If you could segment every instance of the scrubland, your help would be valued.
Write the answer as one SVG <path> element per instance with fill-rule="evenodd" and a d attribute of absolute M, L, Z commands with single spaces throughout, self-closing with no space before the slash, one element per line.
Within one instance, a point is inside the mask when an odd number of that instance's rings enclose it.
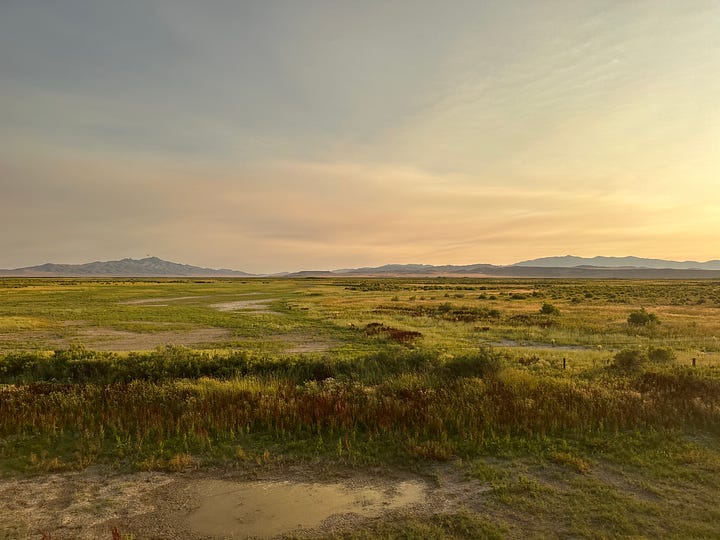
<path fill-rule="evenodd" d="M 361 278 L 353 279 L 145 280 L 0 280 L 0 473 L 7 479 L 28 478 L 101 466 L 113 471 L 238 471 L 243 474 L 279 473 L 297 467 L 351 471 L 400 471 L 417 475 L 439 491 L 448 481 L 468 487 L 457 504 L 427 512 L 409 511 L 356 524 L 351 530 L 338 526 L 321 533 L 341 537 L 467 538 L 488 537 L 720 537 L 720 442 L 720 284 L 712 281 L 685 282 Z M 5 524 L 0 534 L 21 536 L 23 528 Z"/>

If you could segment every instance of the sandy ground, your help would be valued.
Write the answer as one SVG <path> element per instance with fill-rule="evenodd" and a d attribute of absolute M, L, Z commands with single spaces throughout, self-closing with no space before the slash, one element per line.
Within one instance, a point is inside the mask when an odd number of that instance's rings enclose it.
<path fill-rule="evenodd" d="M 132 332 L 99 327 L 82 327 L 78 326 L 75 337 L 62 338 L 49 334 L 43 334 L 36 332 L 24 332 L 0 333 L 0 350 L 64 349 L 75 343 L 81 343 L 92 350 L 122 352 L 151 350 L 164 345 L 181 345 L 191 347 L 206 347 L 211 348 L 216 344 L 224 344 L 230 341 L 244 340 L 250 343 L 254 343 L 254 338 L 233 335 L 229 330 L 220 328 L 198 328 L 184 331 L 170 330 L 154 332 Z M 257 342 L 259 346 L 267 344 L 268 340 L 279 343 L 284 352 L 291 354 L 326 352 L 339 344 L 335 341 L 321 340 L 309 335 L 287 333 L 275 335 Z"/>
<path fill-rule="evenodd" d="M 210 307 L 222 312 L 241 311 L 253 314 L 269 314 L 282 315 L 282 314 L 271 309 L 269 304 L 278 299 L 274 298 L 265 298 L 267 299 L 247 300 L 238 300 L 226 302 L 211 304 Z"/>
<path fill-rule="evenodd" d="M 193 296 L 171 297 L 164 297 L 146 298 L 117 302 L 121 305 L 155 305 L 166 306 L 169 302 L 200 299 L 210 297 L 206 295 L 202 296 L 198 295 Z"/>
<path fill-rule="evenodd" d="M 448 464 L 427 469 L 426 474 L 417 475 L 386 469 L 363 471 L 305 467 L 295 467 L 242 473 L 224 470 L 183 472 L 179 473 L 145 472 L 121 474 L 95 467 L 81 472 L 53 474 L 29 478 L 0 480 L 0 539 L 41 538 L 44 533 L 53 539 L 110 539 L 114 526 L 124 535 L 132 534 L 135 539 L 158 538 L 181 538 L 191 540 L 222 538 L 274 538 L 289 534 L 309 535 L 346 529 L 370 520 L 388 518 L 395 513 L 419 515 L 477 507 L 487 487 L 480 482 L 466 480 L 456 467 Z"/>
<path fill-rule="evenodd" d="M 20 349 L 24 350 L 36 348 L 46 349 L 50 348 L 59 349 L 66 348 L 75 343 L 81 343 L 93 350 L 104 351 L 128 351 L 151 350 L 161 345 L 183 345 L 187 346 L 208 345 L 215 343 L 228 341 L 232 335 L 229 330 L 218 328 L 200 328 L 182 331 L 134 332 L 117 330 L 99 327 L 79 327 L 73 337 L 59 337 L 53 334 L 28 331 L 24 332 L 0 333 L 0 349 Z"/>
<path fill-rule="evenodd" d="M 192 345 L 209 344 L 229 339 L 232 335 L 228 330 L 217 328 L 203 328 L 184 331 L 163 331 L 151 333 L 145 333 L 121 331 L 104 328 L 90 328 L 79 331 L 79 340 L 93 350 L 108 351 L 126 351 L 154 349 L 158 346 L 167 344 L 191 346 Z"/>
<path fill-rule="evenodd" d="M 340 344 L 334 341 L 318 339 L 316 336 L 290 333 L 283 333 L 281 334 L 276 334 L 271 338 L 275 341 L 286 343 L 285 352 L 293 354 L 306 353 L 325 352 Z"/>

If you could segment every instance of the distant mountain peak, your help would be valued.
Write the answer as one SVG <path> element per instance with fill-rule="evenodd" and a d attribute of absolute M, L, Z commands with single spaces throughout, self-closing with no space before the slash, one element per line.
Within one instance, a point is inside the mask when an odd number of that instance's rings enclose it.
<path fill-rule="evenodd" d="M 65 264 L 47 263 L 35 266 L 0 271 L 0 276 L 55 277 L 240 277 L 253 275 L 240 271 L 223 269 L 219 270 L 166 261 L 155 256 L 140 259 L 124 258 L 120 260 L 108 261 L 98 261 L 82 264 Z"/>
<path fill-rule="evenodd" d="M 444 276 L 467 277 L 580 278 L 692 279 L 705 278 L 720 279 L 720 260 L 702 262 L 688 261 L 681 262 L 633 257 L 606 257 L 600 256 L 589 258 L 566 255 L 557 257 L 545 257 L 503 266 L 487 264 L 452 265 L 404 264 L 388 264 L 377 267 L 352 268 L 339 270 L 319 270 L 272 274 L 276 277 L 304 278 L 313 277 L 354 277 L 367 276 L 390 277 L 440 277 Z M 235 270 L 206 268 L 162 260 L 154 255 L 139 259 L 125 258 L 113 261 L 99 261 L 83 264 L 67 264 L 45 263 L 40 265 L 10 270 L 0 270 L 0 276 L 9 277 L 235 277 L 250 277 L 255 275 Z"/>
<path fill-rule="evenodd" d="M 619 257 L 597 256 L 589 258 L 568 255 L 563 256 L 545 257 L 519 262 L 511 266 L 530 267 L 559 268 L 590 267 L 613 268 L 671 269 L 684 270 L 688 269 L 707 270 L 720 270 L 720 260 L 712 260 L 704 262 L 690 261 L 675 261 L 660 259 L 643 258 L 632 256 Z"/>

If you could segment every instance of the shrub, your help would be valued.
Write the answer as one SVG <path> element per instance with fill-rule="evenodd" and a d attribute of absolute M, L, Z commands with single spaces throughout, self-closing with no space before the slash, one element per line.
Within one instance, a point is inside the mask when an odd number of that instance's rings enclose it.
<path fill-rule="evenodd" d="M 542 307 L 540 309 L 540 313 L 547 315 L 559 315 L 560 311 L 557 307 L 550 303 L 545 302 L 547 303 L 543 303 Z"/>
<path fill-rule="evenodd" d="M 668 347 L 654 347 L 650 346 L 647 355 L 649 360 L 654 363 L 669 363 L 673 361 L 676 357 L 675 353 L 673 349 Z"/>
<path fill-rule="evenodd" d="M 637 370 L 644 364 L 647 362 L 648 358 L 647 354 L 643 351 L 638 349 L 624 349 L 615 354 L 613 366 L 625 370 Z"/>
<path fill-rule="evenodd" d="M 421 337 L 422 337 L 422 333 L 415 331 L 403 330 L 387 326 L 384 323 L 372 322 L 365 327 L 365 334 L 369 336 L 381 335 L 399 343 L 408 344 Z"/>
<path fill-rule="evenodd" d="M 645 326 L 656 323 L 659 323 L 659 320 L 655 314 L 647 312 L 644 307 L 639 310 L 630 313 L 627 319 L 628 324 L 634 326 Z"/>
<path fill-rule="evenodd" d="M 495 375 L 502 368 L 502 361 L 499 355 L 488 349 L 483 349 L 478 352 L 456 357 L 446 362 L 442 370 L 447 375 L 452 378 L 465 377 L 477 377 L 484 378 Z"/>

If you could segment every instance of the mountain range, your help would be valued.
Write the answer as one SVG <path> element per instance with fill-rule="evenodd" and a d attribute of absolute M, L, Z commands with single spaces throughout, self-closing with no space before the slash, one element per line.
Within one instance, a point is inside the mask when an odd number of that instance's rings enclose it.
<path fill-rule="evenodd" d="M 25 277 L 246 277 L 252 275 L 241 271 L 225 269 L 210 269 L 166 261 L 156 257 L 148 257 L 140 259 L 125 258 L 121 260 L 100 262 L 100 261 L 82 264 L 60 264 L 48 263 L 36 266 L 26 267 L 9 270 L 0 270 L 0 276 Z"/>
<path fill-rule="evenodd" d="M 625 257 L 612 257 L 598 256 L 591 258 L 586 258 L 567 255 L 560 257 L 545 257 L 516 263 L 512 266 L 535 267 L 569 267 L 588 266 L 608 268 L 645 268 L 668 269 L 687 269 L 720 270 L 720 260 L 712 260 L 704 262 L 690 261 L 673 261 L 658 259 L 640 258 L 631 256 Z"/>
<path fill-rule="evenodd" d="M 298 272 L 267 275 L 261 277 L 288 277 L 397 276 L 463 276 L 559 278 L 680 279 L 720 278 L 720 259 L 705 262 L 687 261 L 683 262 L 633 257 L 604 257 L 582 258 L 568 255 L 561 257 L 547 257 L 525 261 L 510 265 L 475 264 L 461 265 L 391 264 L 377 267 L 368 267 L 334 270 L 306 270 Z M 166 261 L 154 256 L 141 259 L 126 258 L 114 261 L 99 261 L 83 264 L 56 264 L 52 263 L 0 271 L 1 277 L 257 277 L 261 276 L 236 270 L 206 268 Z"/>

